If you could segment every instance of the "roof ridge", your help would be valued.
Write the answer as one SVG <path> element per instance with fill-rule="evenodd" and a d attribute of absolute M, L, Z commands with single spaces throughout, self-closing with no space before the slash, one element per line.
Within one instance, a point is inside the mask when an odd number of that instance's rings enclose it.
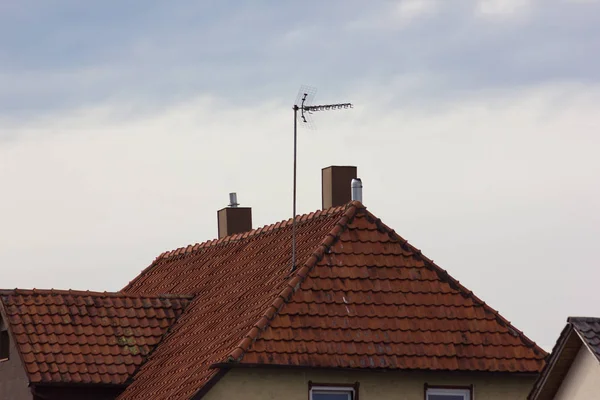
<path fill-rule="evenodd" d="M 13 289 L 0 289 L 0 296 L 13 295 L 70 295 L 83 296 L 106 297 L 142 298 L 173 299 L 193 299 L 194 295 L 184 294 L 173 294 L 169 293 L 153 295 L 142 295 L 120 292 L 103 292 L 82 290 L 64 289 L 39 289 L 35 288 L 31 289 L 26 289 L 17 288 Z"/>
<path fill-rule="evenodd" d="M 292 225 L 294 218 L 291 218 L 267 225 L 245 232 L 231 235 L 221 238 L 208 240 L 203 242 L 190 245 L 161 253 L 149 266 L 144 269 L 121 290 L 125 292 L 131 287 L 132 283 L 154 268 L 157 261 L 166 259 L 184 254 L 190 254 L 197 251 L 231 243 L 235 243 L 248 238 L 257 236 L 261 234 L 278 230 Z M 341 206 L 333 207 L 323 210 L 317 210 L 310 213 L 299 215 L 296 218 L 297 227 L 305 223 L 322 217 L 326 217 L 344 211 L 348 206 L 348 204 Z"/>
<path fill-rule="evenodd" d="M 533 348 L 533 350 L 541 355 L 545 356 L 548 354 L 532 340 L 527 337 L 524 333 L 512 325 L 512 323 L 502 316 L 498 311 L 494 309 L 464 286 L 456 279 L 451 276 L 447 271 L 439 266 L 431 259 L 425 256 L 422 251 L 411 244 L 394 230 L 388 226 L 366 209 L 367 217 L 373 218 L 379 229 L 386 231 L 391 238 L 400 242 L 407 247 L 419 258 L 431 267 L 438 275 L 441 280 L 445 281 L 478 304 L 495 316 L 497 321 L 504 325 L 512 331 L 529 347 Z"/>
<path fill-rule="evenodd" d="M 258 339 L 261 333 L 266 329 L 282 307 L 287 303 L 298 289 L 314 266 L 321 260 L 331 246 L 336 242 L 352 220 L 359 211 L 366 210 L 366 207 L 360 201 L 352 201 L 344 206 L 344 212 L 330 232 L 325 237 L 318 247 L 304 264 L 303 266 L 297 269 L 295 274 L 291 274 L 286 286 L 277 296 L 274 301 L 270 304 L 258 320 L 227 357 L 227 362 L 239 362 L 248 350 L 251 344 Z M 337 210 L 342 207 L 336 207 Z"/>
<path fill-rule="evenodd" d="M 190 253 L 198 250 L 216 246 L 217 245 L 233 243 L 247 238 L 256 236 L 263 233 L 270 232 L 292 225 L 294 218 L 290 218 L 275 223 L 256 228 L 246 232 L 234 234 L 217 239 L 213 239 L 187 246 L 164 252 L 157 257 L 157 260 L 172 257 L 177 255 Z M 348 205 L 343 206 L 338 206 L 323 210 L 319 210 L 309 213 L 296 216 L 296 222 L 298 225 L 315 219 L 316 218 L 328 216 L 344 210 Z"/>
<path fill-rule="evenodd" d="M 600 318 L 596 317 L 582 317 L 574 316 L 570 316 L 567 318 L 567 322 L 569 323 L 586 322 L 591 322 L 600 323 Z"/>

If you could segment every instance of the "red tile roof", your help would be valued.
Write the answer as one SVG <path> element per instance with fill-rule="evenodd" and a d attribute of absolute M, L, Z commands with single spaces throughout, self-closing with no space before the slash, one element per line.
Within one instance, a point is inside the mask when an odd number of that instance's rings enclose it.
<path fill-rule="evenodd" d="M 290 220 L 243 234 L 165 253 L 123 290 L 134 294 L 185 293 L 198 295 L 156 351 L 142 367 L 120 399 L 189 399 L 218 372 L 210 366 L 218 362 L 233 365 L 248 363 L 326 367 L 477 371 L 531 373 L 541 370 L 546 353 L 502 317 L 365 209 L 359 202 L 301 217 L 298 227 L 298 257 L 300 268 L 290 274 Z"/>
<path fill-rule="evenodd" d="M 122 384 L 132 375 L 158 343 L 175 320 L 179 317 L 190 300 L 190 296 L 133 296 L 124 294 L 50 290 L 1 290 L 0 296 L 6 321 L 20 354 L 31 384 L 51 383 Z"/>
<path fill-rule="evenodd" d="M 297 291 L 280 309 L 264 331 L 255 336 L 249 335 L 232 354 L 237 361 L 244 363 L 301 365 L 315 367 L 370 368 L 512 372 L 536 372 L 540 370 L 545 353 L 485 304 L 369 213 L 358 213 L 315 267 L 310 270 Z"/>
<path fill-rule="evenodd" d="M 249 232 L 165 253 L 123 290 L 134 294 L 189 293 L 198 295 L 185 313 L 174 325 L 171 333 L 135 377 L 133 382 L 123 395 L 122 399 L 188 399 L 218 371 L 209 367 L 213 364 L 226 360 L 229 354 L 270 305 L 279 293 L 290 287 L 290 267 L 291 219 Z M 310 255 L 318 249 L 326 237 L 333 239 L 329 234 L 334 229 L 345 212 L 345 207 L 338 207 L 299 218 L 297 229 L 298 244 L 297 248 L 298 260 L 316 259 Z"/>

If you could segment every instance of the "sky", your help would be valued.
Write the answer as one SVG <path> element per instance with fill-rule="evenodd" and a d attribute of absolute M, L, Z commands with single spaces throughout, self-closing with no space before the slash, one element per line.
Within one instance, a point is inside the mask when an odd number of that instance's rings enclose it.
<path fill-rule="evenodd" d="M 228 192 L 237 192 L 240 204 L 253 207 L 253 226 L 258 227 L 291 217 L 293 105 L 301 84 L 319 88 L 314 103 L 353 102 L 354 109 L 314 114 L 315 130 L 300 127 L 298 143 L 298 211 L 305 214 L 321 207 L 320 170 L 330 165 L 356 165 L 364 186 L 365 206 L 545 349 L 550 351 L 568 316 L 597 316 L 600 224 L 600 1 L 590 0 L 420 0 L 373 1 L 341 0 L 291 2 L 263 1 L 123 1 L 82 2 L 74 0 L 0 2 L 0 287 L 119 290 L 164 251 L 215 238 L 217 234 L 216 211 L 228 204 Z"/>

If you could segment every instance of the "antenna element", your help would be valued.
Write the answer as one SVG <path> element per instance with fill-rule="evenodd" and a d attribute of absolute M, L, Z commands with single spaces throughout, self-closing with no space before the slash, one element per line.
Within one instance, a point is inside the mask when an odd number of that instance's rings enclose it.
<path fill-rule="evenodd" d="M 338 110 L 351 108 L 354 106 L 350 103 L 342 103 L 318 105 L 309 105 L 316 93 L 316 88 L 302 86 L 299 92 L 295 103 L 293 107 L 294 115 L 293 153 L 293 214 L 292 237 L 292 254 L 291 271 L 296 270 L 296 242 L 297 186 L 297 127 L 299 119 L 302 124 L 314 129 L 310 116 L 313 112 Z M 300 115 L 297 114 L 300 110 Z"/>

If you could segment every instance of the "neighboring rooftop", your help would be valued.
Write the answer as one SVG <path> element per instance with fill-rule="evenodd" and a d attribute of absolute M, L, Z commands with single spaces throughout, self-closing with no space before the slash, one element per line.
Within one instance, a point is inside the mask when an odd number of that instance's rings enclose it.
<path fill-rule="evenodd" d="M 577 356 L 583 347 L 592 354 L 600 363 L 600 318 L 584 317 L 568 317 L 566 325 L 559 337 L 551 353 L 528 398 L 538 400 L 550 400 L 554 398 Z"/>
<path fill-rule="evenodd" d="M 160 341 L 169 328 L 183 312 L 192 297 L 188 296 L 140 296 L 117 293 L 52 290 L 26 290 L 17 289 L 0 291 L 1 302 L 7 319 L 6 323 L 13 337 L 31 384 L 67 383 L 117 385 L 125 384 Z"/>
<path fill-rule="evenodd" d="M 245 233 L 165 253 L 122 290 L 129 295 L 156 295 L 170 293 L 196 295 L 186 311 L 174 324 L 162 343 L 135 375 L 133 381 L 119 399 L 125 400 L 148 399 L 191 398 L 203 387 L 219 378 L 219 368 L 230 368 L 245 364 L 288 365 L 303 367 L 342 367 L 346 368 L 536 373 L 541 370 L 546 353 L 496 312 L 373 215 L 359 201 L 299 217 L 297 236 L 298 270 L 290 271 L 291 219 Z"/>
<path fill-rule="evenodd" d="M 577 331 L 581 339 L 584 340 L 587 346 L 600 361 L 600 318 L 582 317 L 568 317 L 568 323 L 571 324 Z"/>

